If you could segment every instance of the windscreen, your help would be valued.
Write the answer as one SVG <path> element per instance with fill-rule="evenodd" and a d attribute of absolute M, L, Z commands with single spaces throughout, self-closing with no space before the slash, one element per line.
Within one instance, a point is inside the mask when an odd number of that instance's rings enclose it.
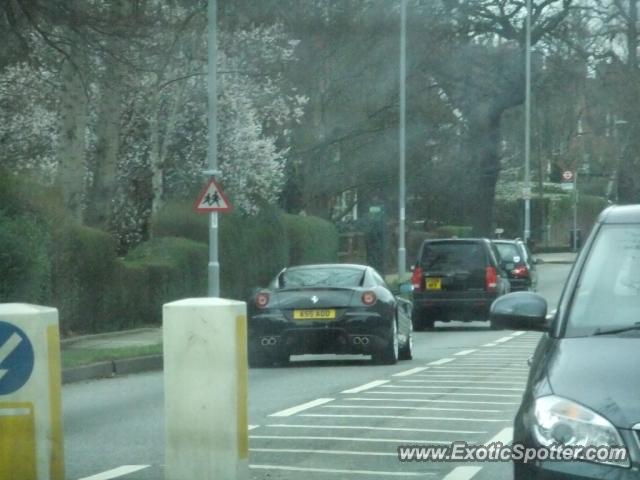
<path fill-rule="evenodd" d="M 576 336 L 593 334 L 597 329 L 607 329 L 630 326 L 639 321 L 640 291 L 640 225 L 610 225 L 602 227 L 586 262 L 573 297 L 569 317 L 567 334 Z"/>
<path fill-rule="evenodd" d="M 278 284 L 280 288 L 328 287 L 357 287 L 361 285 L 364 274 L 362 269 L 338 267 L 317 267 L 313 268 L 298 268 L 285 271 L 280 275 Z"/>

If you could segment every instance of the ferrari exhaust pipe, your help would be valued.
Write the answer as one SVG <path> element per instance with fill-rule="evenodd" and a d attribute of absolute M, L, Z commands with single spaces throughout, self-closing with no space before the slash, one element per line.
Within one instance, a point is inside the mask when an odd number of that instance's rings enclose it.
<path fill-rule="evenodd" d="M 368 337 L 365 336 L 361 338 L 361 344 L 365 346 L 369 344 L 370 341 Z"/>
<path fill-rule="evenodd" d="M 271 337 L 262 337 L 261 340 L 261 345 L 264 346 L 272 346 L 276 344 L 277 342 L 276 338 L 273 336 L 269 336 Z"/>

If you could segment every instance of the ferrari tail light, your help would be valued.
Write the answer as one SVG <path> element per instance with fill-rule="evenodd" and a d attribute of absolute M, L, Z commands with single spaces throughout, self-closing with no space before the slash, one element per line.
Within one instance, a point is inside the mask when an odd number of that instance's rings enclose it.
<path fill-rule="evenodd" d="M 261 292 L 256 295 L 255 299 L 255 303 L 258 308 L 266 308 L 269 302 L 270 298 L 268 293 L 264 292 Z"/>
<path fill-rule="evenodd" d="M 363 303 L 368 306 L 375 304 L 377 300 L 377 297 L 373 291 L 367 291 L 363 293 L 361 298 Z"/>
<path fill-rule="evenodd" d="M 487 266 L 485 270 L 485 288 L 487 292 L 495 292 L 497 289 L 498 276 L 495 267 L 491 266 Z"/>
<path fill-rule="evenodd" d="M 526 266 L 522 265 L 515 268 L 511 271 L 511 274 L 516 278 L 526 278 L 529 276 L 529 272 Z"/>
<path fill-rule="evenodd" d="M 413 286 L 413 289 L 416 290 L 420 291 L 422 290 L 423 280 L 423 271 L 421 267 L 417 266 L 413 270 L 411 282 Z"/>

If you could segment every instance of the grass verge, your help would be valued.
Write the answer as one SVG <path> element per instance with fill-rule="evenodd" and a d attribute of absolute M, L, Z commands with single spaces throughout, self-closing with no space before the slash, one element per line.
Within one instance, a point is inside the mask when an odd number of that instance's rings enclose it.
<path fill-rule="evenodd" d="M 104 361 L 116 360 L 126 358 L 141 357 L 151 355 L 162 354 L 162 343 L 155 344 L 157 345 L 137 346 L 114 348 L 71 348 L 62 350 L 61 354 L 62 368 L 76 367 Z"/>

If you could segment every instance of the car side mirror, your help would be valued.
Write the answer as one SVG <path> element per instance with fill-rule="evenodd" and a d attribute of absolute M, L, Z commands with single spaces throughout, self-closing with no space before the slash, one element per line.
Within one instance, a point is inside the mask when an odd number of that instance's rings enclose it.
<path fill-rule="evenodd" d="M 547 331 L 549 327 L 546 317 L 547 311 L 547 303 L 545 299 L 539 295 L 531 292 L 515 292 L 500 297 L 495 300 L 491 306 L 490 311 L 490 319 L 493 324 L 501 328 L 516 330 Z"/>

